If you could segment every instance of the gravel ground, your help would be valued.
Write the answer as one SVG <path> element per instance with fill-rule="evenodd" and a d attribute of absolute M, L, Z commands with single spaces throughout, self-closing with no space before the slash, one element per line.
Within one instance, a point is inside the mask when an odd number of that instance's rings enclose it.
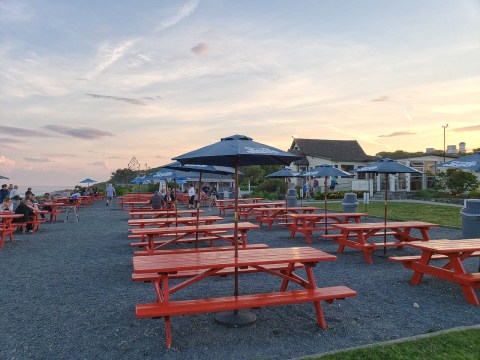
<path fill-rule="evenodd" d="M 211 314 L 181 316 L 172 318 L 173 347 L 167 351 L 164 345 L 165 336 L 163 319 L 136 319 L 134 313 L 135 304 L 155 301 L 151 284 L 133 283 L 130 279 L 132 268 L 132 251 L 127 238 L 127 212 L 119 210 L 119 206 L 106 207 L 102 201 L 79 211 L 80 223 L 44 223 L 36 234 L 15 234 L 14 244 L 7 242 L 0 252 L 0 294 L 1 300 L 0 323 L 0 359 L 286 359 L 438 331 L 455 327 L 480 324 L 480 308 L 467 304 L 458 285 L 429 277 L 415 288 L 408 283 L 412 273 L 398 263 L 388 262 L 388 256 L 414 254 L 414 249 L 378 251 L 373 256 L 374 265 L 367 265 L 358 251 L 348 250 L 333 262 L 321 263 L 314 269 L 318 286 L 346 285 L 357 291 L 359 296 L 322 305 L 329 330 L 321 330 L 316 324 L 312 303 L 252 310 L 259 316 L 257 322 L 249 327 L 230 329 L 217 324 Z M 204 296 L 233 295 L 233 277 L 207 279 L 176 294 L 176 299 Z M 305 246 L 303 234 L 291 239 L 286 229 L 277 225 L 272 232 L 266 229 L 250 231 L 247 235 L 250 243 L 266 243 L 273 247 Z M 275 277 L 254 274 L 240 277 L 240 292 L 268 292 L 278 289 L 279 283 Z M 430 231 L 431 238 L 461 239 L 461 230 L 438 227 Z M 336 253 L 336 244 L 315 237 L 312 246 L 327 252 Z M 471 259 L 464 265 L 471 271 L 476 271 L 479 259 Z M 367 221 L 382 221 L 368 217 Z"/>

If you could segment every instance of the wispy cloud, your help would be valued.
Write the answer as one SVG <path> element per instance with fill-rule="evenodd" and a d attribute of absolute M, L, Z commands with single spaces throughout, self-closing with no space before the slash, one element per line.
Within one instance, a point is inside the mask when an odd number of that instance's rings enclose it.
<path fill-rule="evenodd" d="M 4 143 L 12 144 L 23 143 L 26 141 L 13 138 L 9 138 L 3 137 L 4 138 L 0 138 L 0 144 L 6 144 Z"/>
<path fill-rule="evenodd" d="M 465 127 L 457 128 L 452 129 L 452 131 L 457 132 L 467 132 L 476 131 L 480 131 L 480 125 L 475 125 L 473 126 L 469 126 Z"/>
<path fill-rule="evenodd" d="M 0 131 L 1 131 L 3 135 L 7 135 L 25 137 L 40 137 L 49 136 L 46 134 L 38 131 L 20 128 L 4 126 L 0 126 Z"/>
<path fill-rule="evenodd" d="M 74 128 L 65 126 L 55 125 L 45 125 L 44 127 L 49 130 L 65 135 L 90 140 L 98 139 L 107 136 L 113 136 L 113 134 L 109 132 L 86 127 Z"/>
<path fill-rule="evenodd" d="M 154 30 L 157 32 L 164 30 L 173 26 L 180 22 L 182 20 L 190 16 L 196 9 L 198 5 L 198 0 L 189 0 L 182 6 L 178 9 L 174 15 L 163 20 L 159 26 Z"/>
<path fill-rule="evenodd" d="M 388 134 L 384 135 L 380 135 L 377 137 L 394 137 L 401 136 L 412 135 L 416 134 L 414 132 L 406 131 L 397 131 L 399 132 L 395 132 Z"/>
<path fill-rule="evenodd" d="M 38 158 L 24 157 L 23 159 L 28 162 L 45 163 L 51 162 L 51 160 L 47 158 Z"/>
<path fill-rule="evenodd" d="M 190 50 L 195 54 L 199 56 L 207 56 L 209 51 L 209 48 L 207 44 L 203 43 L 199 43 Z"/>
<path fill-rule="evenodd" d="M 122 101 L 132 104 L 139 105 L 146 105 L 144 101 L 138 99 L 130 98 L 119 97 L 107 95 L 94 94 L 90 93 L 87 93 L 85 94 L 94 98 L 107 99 Z"/>
<path fill-rule="evenodd" d="M 381 96 L 381 97 L 373 99 L 372 101 L 375 102 L 384 102 L 389 100 L 389 97 L 387 96 Z"/>
<path fill-rule="evenodd" d="M 99 48 L 97 52 L 96 59 L 96 64 L 94 70 L 86 76 L 89 80 L 97 77 L 123 57 L 134 45 L 137 41 L 137 39 L 131 39 L 113 46 L 109 44 L 102 44 Z"/>

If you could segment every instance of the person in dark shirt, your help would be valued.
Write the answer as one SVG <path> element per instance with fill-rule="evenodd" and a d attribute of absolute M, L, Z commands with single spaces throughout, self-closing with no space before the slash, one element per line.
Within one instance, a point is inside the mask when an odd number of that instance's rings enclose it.
<path fill-rule="evenodd" d="M 2 203 L 4 199 L 8 197 L 9 196 L 9 192 L 7 188 L 7 184 L 3 184 L 0 191 L 0 203 Z"/>
<path fill-rule="evenodd" d="M 31 195 L 35 196 L 32 191 L 31 187 L 29 187 L 25 193 L 25 199 L 28 199 L 30 195 Z"/>
<path fill-rule="evenodd" d="M 155 191 L 153 196 L 150 198 L 149 203 L 152 207 L 154 209 L 159 209 L 163 208 L 164 204 L 164 201 L 161 195 L 160 196 L 158 191 Z"/>
<path fill-rule="evenodd" d="M 13 219 L 14 224 L 16 222 L 20 223 L 32 221 L 34 216 L 34 212 L 33 209 L 28 206 L 25 199 L 21 199 L 19 204 L 15 211 L 15 214 L 23 214 L 23 216 L 24 217 Z M 30 222 L 30 224 L 27 224 L 26 228 L 28 232 L 33 232 L 33 226 Z"/>

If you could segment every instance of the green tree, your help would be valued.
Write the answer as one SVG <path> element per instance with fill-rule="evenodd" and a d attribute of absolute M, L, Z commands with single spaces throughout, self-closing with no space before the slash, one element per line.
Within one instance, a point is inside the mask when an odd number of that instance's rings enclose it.
<path fill-rule="evenodd" d="M 470 172 L 464 171 L 460 169 L 451 169 L 446 169 L 446 172 L 442 172 L 437 174 L 437 185 L 439 188 L 449 192 L 453 195 L 458 195 L 463 194 L 468 191 L 471 191 L 479 187 L 480 183 L 474 174 Z"/>
<path fill-rule="evenodd" d="M 250 166 L 241 167 L 240 170 L 243 174 L 240 178 L 239 182 L 240 186 L 245 187 L 249 185 L 249 181 L 251 186 L 257 186 L 265 180 L 265 176 L 276 171 L 280 170 L 283 166 L 273 165 L 254 165 Z"/>
<path fill-rule="evenodd" d="M 118 169 L 114 172 L 111 173 L 110 183 L 111 182 L 117 184 L 128 184 L 137 176 L 137 172 L 127 168 L 123 168 L 125 169 Z"/>

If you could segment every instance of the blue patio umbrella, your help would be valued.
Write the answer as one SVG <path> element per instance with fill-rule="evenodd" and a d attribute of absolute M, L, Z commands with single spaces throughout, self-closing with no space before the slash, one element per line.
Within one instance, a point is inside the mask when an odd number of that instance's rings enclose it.
<path fill-rule="evenodd" d="M 137 184 L 140 184 L 144 182 L 145 181 L 143 177 L 138 177 L 136 178 L 129 183 Z"/>
<path fill-rule="evenodd" d="M 87 183 L 87 186 L 88 188 L 90 183 L 93 183 L 98 182 L 94 180 L 89 178 L 87 178 L 83 180 L 78 183 Z"/>
<path fill-rule="evenodd" d="M 301 159 L 301 157 L 288 152 L 283 151 L 273 147 L 256 142 L 244 135 L 233 135 L 221 139 L 220 141 L 215 143 L 173 158 L 183 164 L 195 164 L 225 166 L 233 167 L 235 169 L 234 214 L 234 239 L 237 240 L 238 236 L 238 166 L 261 165 L 289 165 L 294 161 Z M 257 318 L 252 313 L 244 312 L 240 313 L 236 310 L 232 313 L 217 313 L 216 320 L 224 324 L 240 326 L 252 323 Z M 238 268 L 235 268 L 235 283 L 234 296 L 238 296 Z M 238 258 L 238 244 L 235 240 L 235 251 L 234 256 Z"/>
<path fill-rule="evenodd" d="M 286 209 L 288 208 L 287 193 L 288 189 L 287 188 L 287 179 L 291 177 L 301 177 L 300 173 L 298 172 L 294 172 L 289 168 L 285 168 L 265 176 L 267 178 L 283 178 L 285 183 L 285 205 Z"/>
<path fill-rule="evenodd" d="M 478 152 L 473 154 L 464 156 L 453 160 L 436 165 L 437 168 L 452 168 L 464 170 L 469 170 L 475 172 L 480 172 L 480 152 Z"/>
<path fill-rule="evenodd" d="M 355 172 L 362 173 L 375 173 L 377 174 L 381 173 L 385 174 L 385 184 L 384 207 L 384 223 L 386 226 L 387 216 L 387 209 L 388 187 L 388 174 L 405 173 L 416 173 L 421 174 L 421 172 L 415 169 L 400 163 L 389 158 L 384 158 L 372 163 L 354 170 Z M 384 230 L 384 244 L 386 245 L 386 227 Z M 386 246 L 384 248 L 384 254 L 386 251 Z"/>
<path fill-rule="evenodd" d="M 341 170 L 329 164 L 321 164 L 310 170 L 301 173 L 302 177 L 313 177 L 311 176 L 320 177 L 324 177 L 324 198 L 325 224 L 325 235 L 328 232 L 327 227 L 327 197 L 328 199 L 327 192 L 327 177 L 331 177 L 335 176 L 340 177 L 349 177 L 350 175 L 349 173 Z"/>

